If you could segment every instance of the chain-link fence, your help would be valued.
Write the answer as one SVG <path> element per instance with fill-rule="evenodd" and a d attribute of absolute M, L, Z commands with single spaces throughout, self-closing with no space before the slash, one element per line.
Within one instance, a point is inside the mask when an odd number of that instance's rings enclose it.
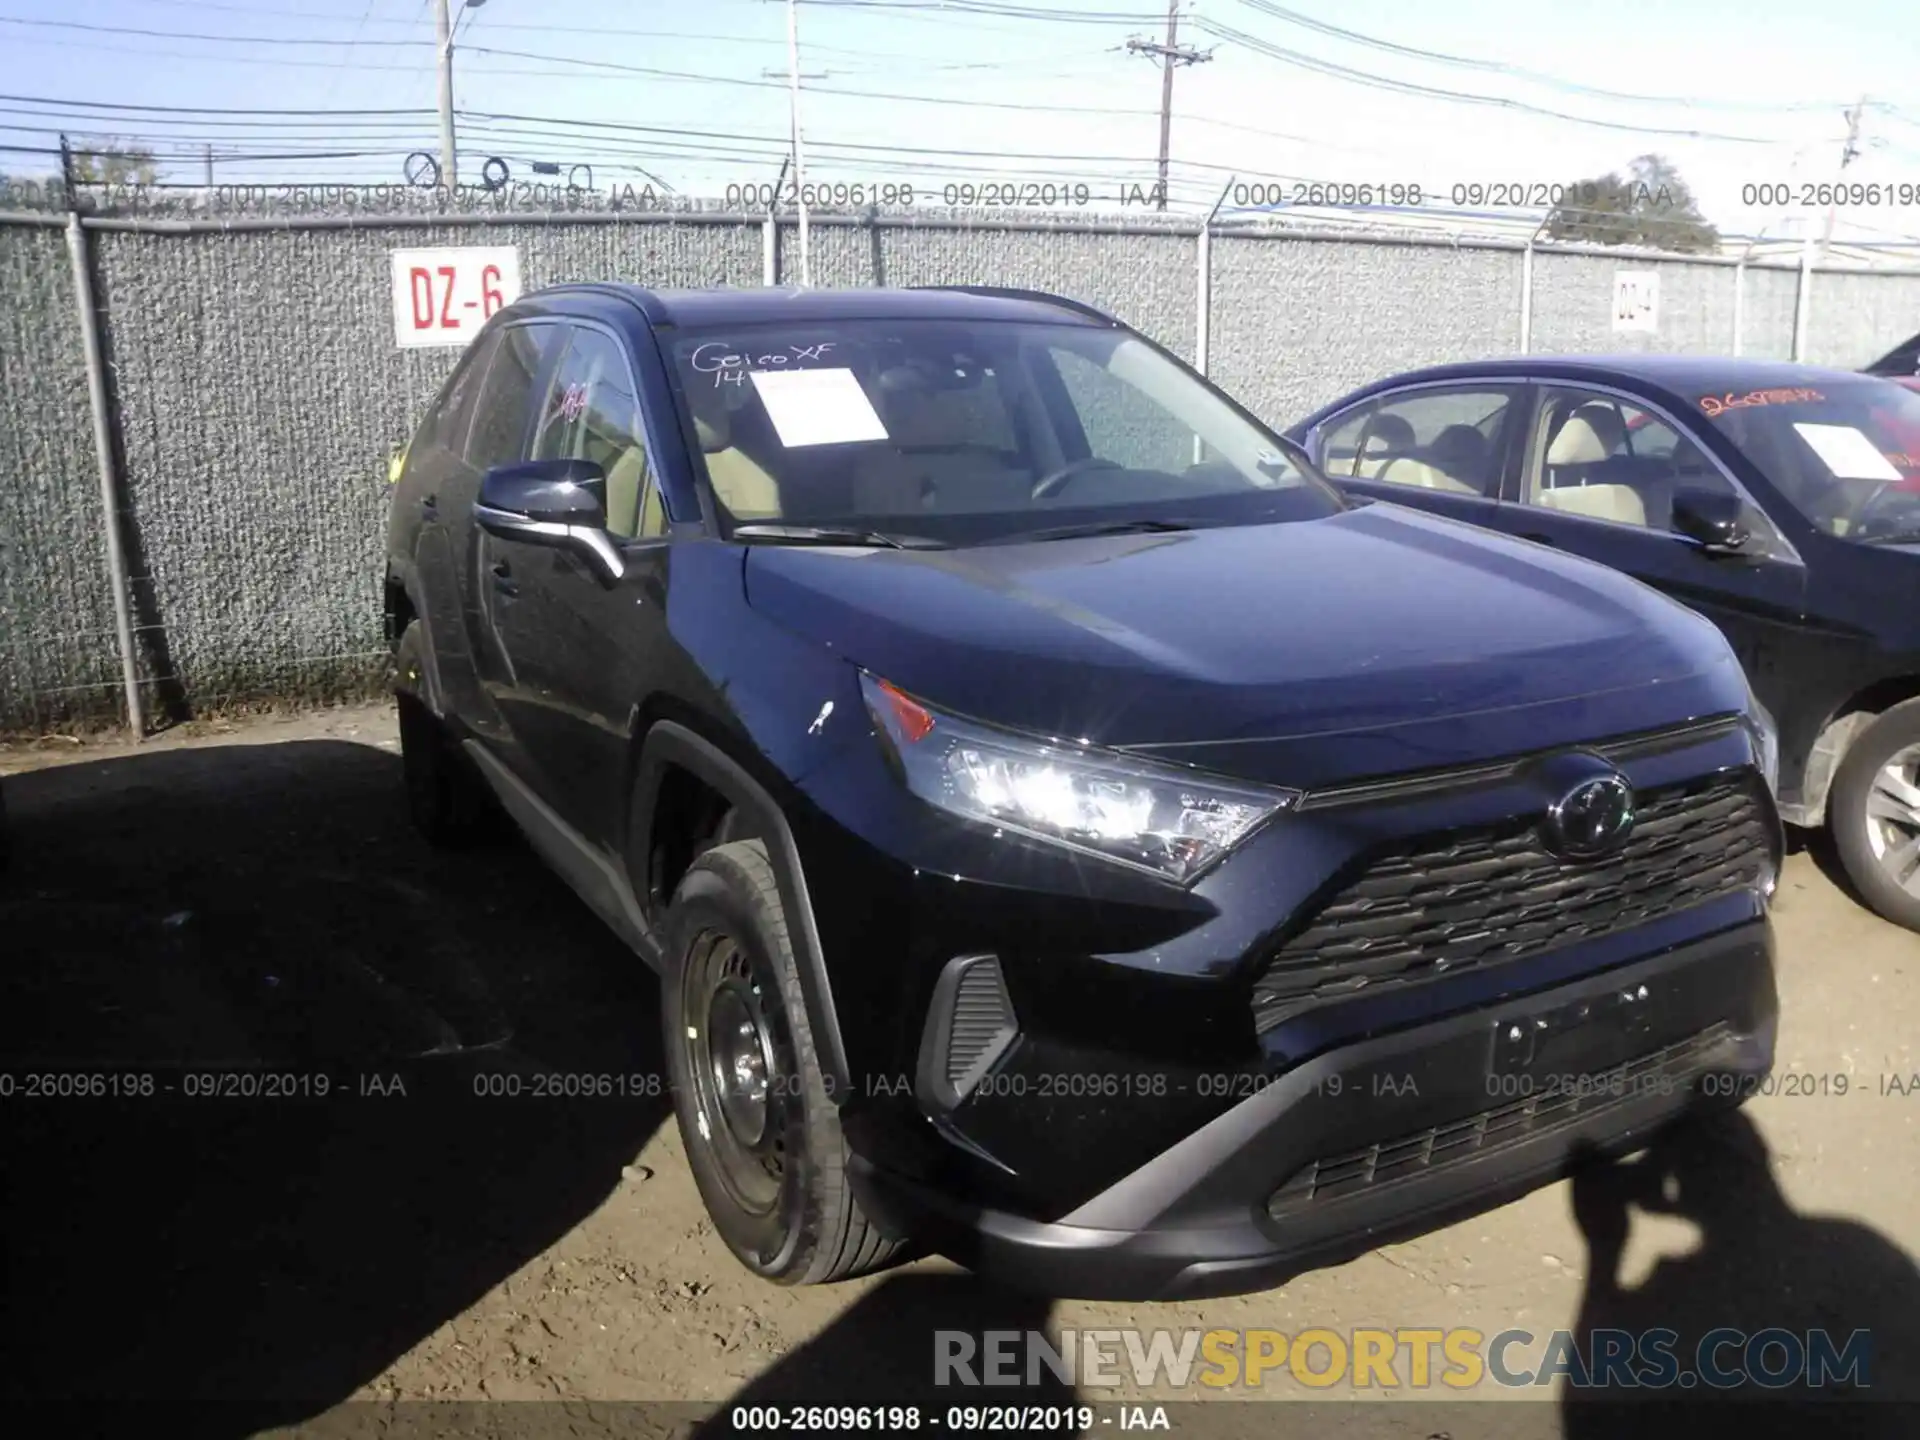
<path fill-rule="evenodd" d="M 404 441 L 458 352 L 396 345 L 390 299 L 390 252 L 434 245 L 515 245 L 525 290 L 586 278 L 698 287 L 797 279 L 797 233 L 790 219 L 716 211 L 209 215 L 188 209 L 172 215 L 0 214 L 0 653 L 0 729 L 37 731 L 123 719 L 129 675 L 150 723 L 233 706 L 353 698 L 378 685 L 382 667 L 380 586 L 389 452 Z M 1107 308 L 1205 370 L 1276 427 L 1383 372 L 1497 354 L 1643 349 L 1770 356 L 1857 367 L 1920 328 L 1920 273 L 1806 267 L 1790 259 L 1687 258 L 1520 243 L 1305 231 L 1266 221 L 1205 227 L 1190 219 L 872 213 L 811 217 L 808 270 L 814 285 L 994 284 L 1060 292 Z M 1658 315 L 1653 330 L 1616 331 L 1616 271 L 1658 273 Z M 88 324 L 100 358 L 99 426 L 89 390 Z M 114 571 L 123 570 L 129 656 L 122 653 Z M 121 554 L 108 550 L 111 511 Z"/>

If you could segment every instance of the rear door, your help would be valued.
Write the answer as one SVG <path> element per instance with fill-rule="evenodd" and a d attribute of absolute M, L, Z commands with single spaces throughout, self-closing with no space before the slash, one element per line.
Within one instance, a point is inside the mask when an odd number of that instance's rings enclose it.
<path fill-rule="evenodd" d="M 1629 573 L 1711 618 L 1732 643 L 1763 702 L 1777 715 L 1786 709 L 1788 676 L 1810 639 L 1802 629 L 1807 570 L 1789 541 L 1732 475 L 1689 437 L 1685 426 L 1664 410 L 1622 392 L 1588 385 L 1556 383 L 1536 387 L 1518 465 L 1494 523 L 1507 532 L 1583 556 Z M 1752 540 L 1743 555 L 1713 554 L 1671 528 L 1672 496 L 1683 487 L 1735 494 L 1745 503 Z"/>
<path fill-rule="evenodd" d="M 1500 505 L 1514 437 L 1524 419 L 1526 384 L 1515 381 L 1469 381 L 1417 385 L 1378 394 L 1322 421 L 1308 436 L 1308 450 L 1328 476 L 1350 494 L 1408 505 L 1476 524 L 1489 525 Z"/>
<path fill-rule="evenodd" d="M 405 482 L 396 493 L 395 503 L 411 509 L 404 522 L 415 526 L 413 559 L 421 590 L 423 618 L 445 713 L 457 725 L 472 725 L 484 708 L 465 615 L 465 586 L 456 537 L 464 532 L 458 521 L 471 505 L 475 483 L 465 455 L 477 400 L 503 333 L 496 327 L 473 344 L 442 391 L 433 410 L 407 448 Z"/>

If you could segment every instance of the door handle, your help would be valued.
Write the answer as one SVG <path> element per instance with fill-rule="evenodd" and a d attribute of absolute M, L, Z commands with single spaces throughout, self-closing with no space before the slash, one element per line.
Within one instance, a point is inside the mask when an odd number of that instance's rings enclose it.
<path fill-rule="evenodd" d="M 503 559 L 493 563 L 490 568 L 493 578 L 494 589 L 503 596 L 513 597 L 519 594 L 517 583 L 512 579 L 510 565 Z"/>
<path fill-rule="evenodd" d="M 1551 547 L 1557 548 L 1557 541 L 1550 536 L 1538 533 L 1528 533 L 1521 537 L 1533 542 Z"/>
<path fill-rule="evenodd" d="M 437 496 L 429 494 L 420 500 L 420 507 L 423 517 L 427 519 L 437 519 Z"/>

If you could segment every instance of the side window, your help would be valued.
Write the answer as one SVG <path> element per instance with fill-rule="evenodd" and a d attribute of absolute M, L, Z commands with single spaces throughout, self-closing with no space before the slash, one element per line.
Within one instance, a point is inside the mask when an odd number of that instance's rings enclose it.
<path fill-rule="evenodd" d="M 1694 442 L 1661 417 L 1619 397 L 1575 387 L 1545 388 L 1528 451 L 1522 494 L 1527 503 L 1603 521 L 1670 532 L 1674 494 L 1680 490 L 1698 490 L 1738 496 L 1738 489 Z M 1783 547 L 1770 520 L 1749 501 L 1746 520 L 1763 553 L 1778 553 Z"/>
<path fill-rule="evenodd" d="M 1324 473 L 1331 477 L 1350 478 L 1356 474 L 1362 432 L 1373 413 L 1374 407 L 1369 401 L 1324 424 L 1321 435 L 1319 462 Z"/>
<path fill-rule="evenodd" d="M 642 500 L 638 535 L 643 538 L 654 538 L 664 536 L 668 533 L 668 520 L 664 506 L 664 500 L 657 484 L 648 484 Z"/>
<path fill-rule="evenodd" d="M 1364 413 L 1350 435 L 1339 436 L 1348 456 L 1347 475 L 1451 493 L 1498 498 L 1501 478 L 1501 436 L 1515 400 L 1516 388 L 1482 386 L 1420 391 L 1386 396 Z"/>
<path fill-rule="evenodd" d="M 1085 435 L 1092 457 L 1130 468 L 1180 474 L 1194 461 L 1197 453 L 1195 431 L 1150 401 L 1139 389 L 1092 360 L 1065 347 L 1048 347 L 1047 354 L 1055 367 Z"/>
<path fill-rule="evenodd" d="M 423 432 L 431 436 L 431 442 L 444 447 L 456 455 L 463 454 L 467 432 L 471 423 L 474 399 L 500 340 L 500 331 L 496 330 L 472 344 L 437 398 Z"/>
<path fill-rule="evenodd" d="M 557 326 L 538 324 L 512 327 L 504 332 L 478 394 L 474 422 L 466 445 L 466 460 L 481 471 L 525 458 L 522 446 L 534 400 L 534 390 L 545 360 L 563 332 Z"/>
<path fill-rule="evenodd" d="M 600 465 L 606 476 L 608 530 L 623 537 L 636 536 L 650 476 L 647 451 L 643 441 L 631 368 L 620 344 L 603 331 L 572 326 L 569 347 L 554 372 L 536 432 L 532 454 L 537 459 L 585 459 Z"/>

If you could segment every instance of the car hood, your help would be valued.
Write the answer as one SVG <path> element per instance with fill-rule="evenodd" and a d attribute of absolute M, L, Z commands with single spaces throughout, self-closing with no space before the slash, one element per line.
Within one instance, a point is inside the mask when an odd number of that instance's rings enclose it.
<path fill-rule="evenodd" d="M 1372 504 L 1313 521 L 921 551 L 753 546 L 745 564 L 751 606 L 935 706 L 1034 733 L 1156 751 L 1214 770 L 1300 785 L 1458 764 L 1663 727 L 1740 707 L 1746 692 L 1730 649 L 1709 623 L 1629 578 L 1569 556 L 1397 506 Z"/>

